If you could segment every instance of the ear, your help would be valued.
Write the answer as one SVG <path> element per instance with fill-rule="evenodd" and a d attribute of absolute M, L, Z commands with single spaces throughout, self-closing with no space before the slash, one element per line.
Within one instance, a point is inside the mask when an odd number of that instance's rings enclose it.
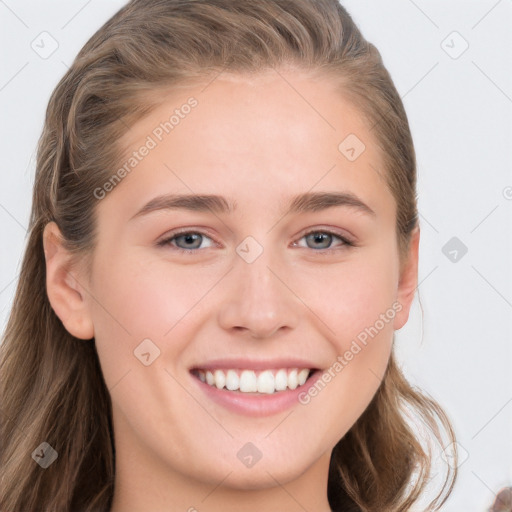
<path fill-rule="evenodd" d="M 76 263 L 74 264 L 70 253 L 63 245 L 63 238 L 56 222 L 50 222 L 45 227 L 43 234 L 43 242 L 46 264 L 46 282 L 47 294 L 52 308 L 61 321 L 68 332 L 77 338 L 84 339 L 90 339 L 94 337 L 93 325 L 86 298 L 86 292 L 79 282 L 85 282 L 85 277 L 80 272 Z"/>
<path fill-rule="evenodd" d="M 397 309 L 397 313 L 394 319 L 394 329 L 397 330 L 403 327 L 406 323 L 408 319 L 410 310 L 418 284 L 418 261 L 420 234 L 419 226 L 412 231 L 409 250 L 401 269 L 396 299 L 401 306 L 400 310 Z"/>

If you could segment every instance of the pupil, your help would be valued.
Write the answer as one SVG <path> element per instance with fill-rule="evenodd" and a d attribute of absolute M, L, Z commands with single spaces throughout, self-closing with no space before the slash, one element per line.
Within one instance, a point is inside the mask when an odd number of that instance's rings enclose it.
<path fill-rule="evenodd" d="M 329 240 L 331 235 L 330 235 L 323 233 L 315 233 L 313 235 L 315 243 L 323 244 L 321 243 L 324 242 L 324 247 L 322 248 L 325 248 L 325 242 L 327 242 L 327 247 L 329 244 Z"/>
<path fill-rule="evenodd" d="M 199 238 L 200 235 L 196 234 L 185 234 L 187 235 L 182 235 L 182 237 L 184 240 L 186 245 L 193 245 L 194 247 L 194 242 L 200 241 Z"/>

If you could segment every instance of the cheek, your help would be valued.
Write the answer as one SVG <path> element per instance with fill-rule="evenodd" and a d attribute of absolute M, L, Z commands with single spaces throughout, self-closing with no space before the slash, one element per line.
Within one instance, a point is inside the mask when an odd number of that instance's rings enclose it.
<path fill-rule="evenodd" d="M 130 257 L 112 257 L 99 260 L 105 262 L 110 261 L 116 264 L 96 264 L 94 272 L 94 279 L 92 308 L 97 350 L 106 374 L 105 379 L 115 380 L 125 373 L 127 368 L 141 366 L 134 353 L 145 339 L 151 340 L 159 351 L 166 354 L 172 360 L 178 357 L 192 335 L 193 326 L 192 322 L 196 315 L 200 314 L 202 304 L 201 300 L 215 284 L 218 279 L 217 273 L 206 268 L 198 269 L 196 265 L 178 266 L 155 259 L 138 257 L 137 251 L 132 251 Z"/>
<path fill-rule="evenodd" d="M 376 337 L 375 331 L 371 328 L 376 325 L 381 337 L 389 337 L 393 330 L 393 319 L 396 315 L 396 304 L 393 308 L 396 297 L 397 287 L 397 264 L 391 251 L 388 256 L 381 250 L 374 254 L 368 253 L 360 258 L 356 257 L 340 264 L 328 266 L 319 273 L 317 268 L 301 272 L 297 279 L 297 285 L 305 303 L 315 312 L 325 325 L 324 331 L 327 338 L 331 339 L 338 349 L 338 353 L 347 349 L 353 339 L 364 338 L 364 333 L 370 329 Z M 310 286 L 315 283 L 314 289 Z"/>
<path fill-rule="evenodd" d="M 185 270 L 177 266 L 163 263 L 154 263 L 150 261 L 143 263 L 133 260 L 127 260 L 107 276 L 102 285 L 101 295 L 108 297 L 108 301 L 120 320 L 139 336 L 146 336 L 150 334 L 161 336 L 165 334 L 169 329 L 192 309 L 199 299 L 214 282 L 208 274 L 189 269 Z"/>
<path fill-rule="evenodd" d="M 386 260 L 381 251 L 379 259 L 359 260 L 355 264 L 340 265 L 339 269 L 326 275 L 321 293 L 311 293 L 304 300 L 321 319 L 316 325 L 323 326 L 322 331 L 334 349 L 335 353 L 324 372 L 318 385 L 303 397 L 303 403 L 312 403 L 316 414 L 322 415 L 324 410 L 331 410 L 329 428 L 333 438 L 343 435 L 349 430 L 366 408 L 377 391 L 385 372 L 391 352 L 393 339 L 393 320 L 402 307 L 395 302 L 397 273 L 392 256 Z M 304 276 L 303 284 L 311 283 L 312 276 Z"/>

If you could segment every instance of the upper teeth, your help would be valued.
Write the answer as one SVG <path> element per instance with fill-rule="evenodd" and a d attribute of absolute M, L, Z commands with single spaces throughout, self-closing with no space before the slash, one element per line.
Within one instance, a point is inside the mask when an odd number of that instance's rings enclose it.
<path fill-rule="evenodd" d="M 311 370 L 306 368 L 304 369 L 293 369 L 265 370 L 258 373 L 251 370 L 237 370 L 233 369 L 225 370 L 197 370 L 198 377 L 204 382 L 219 389 L 225 388 L 231 391 L 251 392 L 255 392 L 271 394 L 277 391 L 282 391 L 288 388 L 292 390 L 305 383 Z"/>

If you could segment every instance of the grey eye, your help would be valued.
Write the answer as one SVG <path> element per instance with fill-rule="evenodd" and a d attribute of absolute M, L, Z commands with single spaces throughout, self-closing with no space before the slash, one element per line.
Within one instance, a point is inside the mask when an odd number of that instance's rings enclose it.
<path fill-rule="evenodd" d="M 312 248 L 317 248 L 324 249 L 330 247 L 331 243 L 332 243 L 333 235 L 328 233 L 322 232 L 313 232 L 305 236 L 306 240 L 314 244 Z"/>
<path fill-rule="evenodd" d="M 186 249 L 196 249 L 200 247 L 203 239 L 203 235 L 196 233 L 189 233 L 180 235 L 173 237 L 178 247 Z M 180 240 L 184 242 L 184 245 L 182 246 L 178 243 Z"/>

